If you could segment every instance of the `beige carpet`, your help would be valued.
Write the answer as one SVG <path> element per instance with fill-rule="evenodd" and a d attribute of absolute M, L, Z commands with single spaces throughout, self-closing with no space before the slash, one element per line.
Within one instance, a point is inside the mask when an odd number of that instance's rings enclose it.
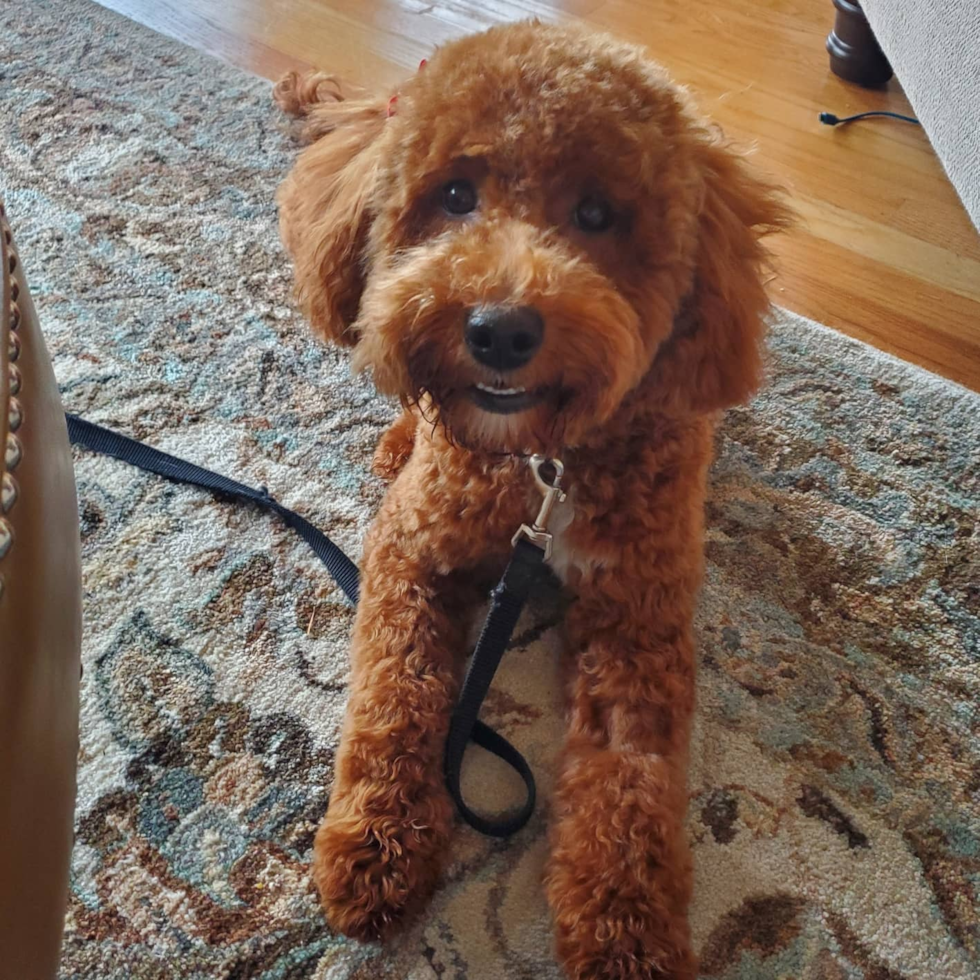
<path fill-rule="evenodd" d="M 698 621 L 700 681 L 688 827 L 697 866 L 692 923 L 706 978 L 714 980 L 967 980 L 980 972 L 980 625 L 977 590 L 980 398 L 783 311 L 773 323 L 771 380 L 753 405 L 730 414 L 720 435 L 707 508 L 707 576 Z M 443 884 L 431 906 L 392 947 L 355 945 L 326 930 L 307 880 L 311 839 L 326 802 L 344 699 L 350 611 L 305 546 L 273 520 L 85 454 L 76 462 L 83 535 L 85 631 L 77 826 L 63 980 L 558 980 L 540 886 L 554 757 L 562 732 L 554 607 L 544 597 L 525 619 L 485 712 L 531 758 L 542 799 L 532 825 L 507 843 L 459 829 Z M 289 303 L 290 275 L 276 232 L 273 193 L 292 156 L 264 83 L 151 34 L 84 0 L 0 1 L 0 180 L 68 407 L 252 484 L 265 484 L 355 553 L 382 491 L 366 470 L 372 446 L 393 409 L 349 373 L 344 355 L 317 347 Z M 477 758 L 468 778 L 504 794 Z"/>

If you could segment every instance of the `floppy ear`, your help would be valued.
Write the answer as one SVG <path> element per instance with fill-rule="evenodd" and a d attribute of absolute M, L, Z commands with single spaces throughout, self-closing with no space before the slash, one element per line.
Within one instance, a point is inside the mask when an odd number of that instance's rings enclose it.
<path fill-rule="evenodd" d="M 363 253 L 370 222 L 369 206 L 382 157 L 379 144 L 386 117 L 386 102 L 369 98 L 345 99 L 333 78 L 316 72 L 301 78 L 292 72 L 275 87 L 275 99 L 286 112 L 304 118 L 303 136 L 312 143 L 301 153 L 278 193 L 282 239 L 294 262 L 296 296 L 313 329 L 326 338 L 342 344 L 354 345 L 358 337 L 350 329 L 356 319 L 363 285 Z"/>
<path fill-rule="evenodd" d="M 755 176 L 739 154 L 720 138 L 708 135 L 696 148 L 703 179 L 693 286 L 670 337 L 663 345 L 654 362 L 655 386 L 674 407 L 703 412 L 721 409 L 746 400 L 760 384 L 762 368 L 762 343 L 770 304 L 764 289 L 764 274 L 768 254 L 761 239 L 769 233 L 787 226 L 792 218 L 775 187 Z"/>

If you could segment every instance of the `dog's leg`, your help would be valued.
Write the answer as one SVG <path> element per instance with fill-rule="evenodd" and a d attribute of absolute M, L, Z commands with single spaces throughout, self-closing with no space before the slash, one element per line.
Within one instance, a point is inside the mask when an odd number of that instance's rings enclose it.
<path fill-rule="evenodd" d="M 578 655 L 571 691 L 571 725 L 558 784 L 552 852 L 546 885 L 556 924 L 558 953 L 572 980 L 693 980 L 696 974 L 686 914 L 691 890 L 691 863 L 684 831 L 687 748 L 694 696 L 694 668 L 690 621 L 698 576 L 697 552 L 682 548 L 667 558 L 662 550 L 644 555 L 642 545 L 630 544 L 628 562 L 603 564 L 584 582 L 569 625 Z"/>
<path fill-rule="evenodd" d="M 411 454 L 414 444 L 418 418 L 412 410 L 406 410 L 392 423 L 382 436 L 373 456 L 372 470 L 378 476 L 392 481 L 404 466 Z"/>
<path fill-rule="evenodd" d="M 370 533 L 362 568 L 361 592 L 353 636 L 351 689 L 328 810 L 315 840 L 313 874 L 328 920 L 336 930 L 361 938 L 382 937 L 410 908 L 416 908 L 436 882 L 453 822 L 453 807 L 443 780 L 443 751 L 465 643 L 466 618 L 459 614 L 456 589 L 421 556 L 417 530 L 401 526 L 398 507 L 393 505 L 394 488 Z"/>

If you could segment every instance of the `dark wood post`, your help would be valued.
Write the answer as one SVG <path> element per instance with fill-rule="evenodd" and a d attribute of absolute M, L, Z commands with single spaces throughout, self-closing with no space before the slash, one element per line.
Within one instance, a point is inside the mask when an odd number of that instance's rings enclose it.
<path fill-rule="evenodd" d="M 827 39 L 826 47 L 830 55 L 831 70 L 841 78 L 865 87 L 876 87 L 884 85 L 892 76 L 893 72 L 872 31 L 865 14 L 856 0 L 834 0 L 836 15 L 834 27 Z"/>

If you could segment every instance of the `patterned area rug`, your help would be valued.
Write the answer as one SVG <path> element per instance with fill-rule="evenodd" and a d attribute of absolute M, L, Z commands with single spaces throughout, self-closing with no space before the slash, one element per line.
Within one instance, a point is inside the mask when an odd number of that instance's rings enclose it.
<path fill-rule="evenodd" d="M 980 651 L 977 520 L 980 398 L 785 312 L 773 325 L 771 381 L 752 406 L 731 413 L 721 433 L 708 506 L 707 575 L 700 615 L 700 703 L 693 755 L 689 831 L 696 858 L 694 928 L 704 977 L 712 980 L 970 978 L 980 971 Z M 558 640 L 553 606 L 545 599 L 528 615 L 485 714 L 528 753 L 539 776 L 543 799 L 533 825 L 509 842 L 493 842 L 460 827 L 443 887 L 422 919 L 389 948 L 351 943 L 326 930 L 306 876 L 312 835 L 326 803 L 344 697 L 350 611 L 307 548 L 273 520 L 84 454 L 77 461 L 84 557 L 85 633 L 77 833 L 62 977 L 103 979 L 558 980 L 539 880 L 545 854 L 550 774 L 562 727 L 554 669 Z M 263 83 L 151 34 L 83 0 L 8 0 L 0 6 L 0 185 L 31 277 L 67 407 L 253 484 L 265 484 L 354 552 L 383 490 L 366 472 L 371 448 L 393 410 L 349 374 L 343 355 L 315 346 L 290 305 L 288 268 L 278 243 L 272 194 L 293 153 Z M 486 759 L 474 758 L 467 777 L 506 795 Z"/>

